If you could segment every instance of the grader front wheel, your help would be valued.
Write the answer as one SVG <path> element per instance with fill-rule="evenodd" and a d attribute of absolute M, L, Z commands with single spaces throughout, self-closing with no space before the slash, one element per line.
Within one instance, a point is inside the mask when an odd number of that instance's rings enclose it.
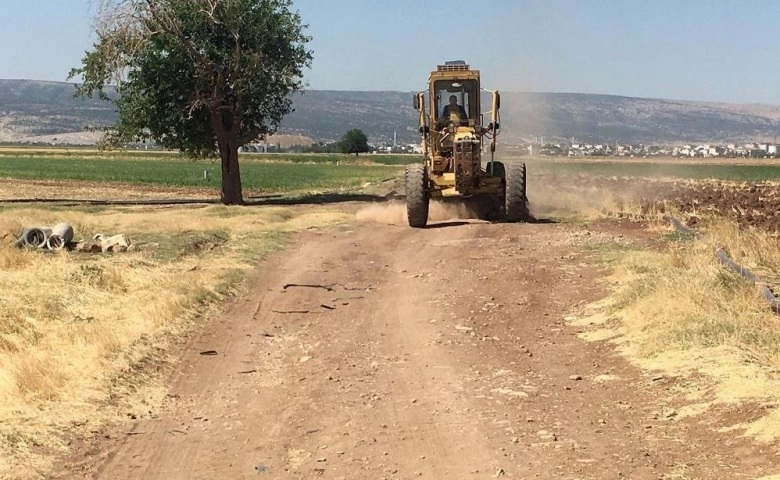
<path fill-rule="evenodd" d="M 504 165 L 506 173 L 505 182 L 505 210 L 506 220 L 510 222 L 524 222 L 529 220 L 530 215 L 526 190 L 526 167 L 525 163 L 515 162 L 509 162 Z"/>
<path fill-rule="evenodd" d="M 407 165 L 405 174 L 407 215 L 409 225 L 414 228 L 422 228 L 426 226 L 429 214 L 429 206 L 430 198 L 428 188 L 428 178 L 425 166 L 419 164 Z"/>

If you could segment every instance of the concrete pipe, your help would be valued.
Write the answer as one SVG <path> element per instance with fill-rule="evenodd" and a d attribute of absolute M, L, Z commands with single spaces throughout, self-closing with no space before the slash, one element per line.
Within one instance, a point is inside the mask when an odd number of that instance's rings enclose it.
<path fill-rule="evenodd" d="M 22 248 L 26 246 L 27 242 L 26 237 L 29 230 L 29 228 L 24 227 L 21 233 L 21 234 L 16 241 L 14 245 L 18 248 Z"/>
<path fill-rule="evenodd" d="M 74 236 L 74 231 L 72 225 L 65 223 L 59 223 L 52 228 L 51 232 L 46 241 L 46 246 L 51 250 L 59 250 L 66 247 L 72 240 Z"/>
<path fill-rule="evenodd" d="M 32 228 L 26 229 L 23 233 L 22 239 L 25 245 L 37 248 L 42 248 L 46 246 L 47 241 L 53 230 L 43 227 L 38 227 L 36 228 Z"/>

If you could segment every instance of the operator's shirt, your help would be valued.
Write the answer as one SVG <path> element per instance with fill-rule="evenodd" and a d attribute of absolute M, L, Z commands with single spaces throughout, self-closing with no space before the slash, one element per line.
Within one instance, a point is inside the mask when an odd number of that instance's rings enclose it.
<path fill-rule="evenodd" d="M 466 119 L 467 117 L 465 110 L 462 106 L 458 105 L 454 109 L 450 109 L 450 105 L 446 105 L 444 109 L 443 116 L 451 121 L 458 122 Z"/>

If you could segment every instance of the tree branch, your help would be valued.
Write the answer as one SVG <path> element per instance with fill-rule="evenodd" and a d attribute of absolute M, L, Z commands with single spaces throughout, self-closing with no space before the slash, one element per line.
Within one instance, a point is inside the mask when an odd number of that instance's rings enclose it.
<path fill-rule="evenodd" d="M 245 145 L 250 142 L 256 139 L 262 132 L 260 128 L 254 125 L 249 128 L 249 132 L 244 135 L 239 137 L 238 142 L 239 140 L 239 145 Z"/>

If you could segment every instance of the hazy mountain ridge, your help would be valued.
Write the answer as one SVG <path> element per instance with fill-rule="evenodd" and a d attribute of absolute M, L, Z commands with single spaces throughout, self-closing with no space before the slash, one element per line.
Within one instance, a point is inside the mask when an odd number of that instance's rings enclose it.
<path fill-rule="evenodd" d="M 715 142 L 773 141 L 780 133 L 780 106 L 751 104 L 747 105 L 570 93 L 524 93 L 504 92 L 502 96 L 501 118 L 504 142 L 518 143 L 543 136 L 546 141 L 573 139 L 577 142 L 611 142 L 657 144 Z M 280 133 L 297 134 L 324 141 L 338 139 L 349 128 L 361 128 L 373 140 L 392 140 L 395 131 L 400 142 L 415 142 L 418 138 L 416 132 L 417 114 L 412 107 L 412 94 L 403 92 L 362 92 L 311 90 L 294 98 L 295 111 L 284 120 Z M 73 99 L 74 85 L 69 83 L 22 80 L 0 80 L 0 141 L 32 140 L 42 136 L 78 136 L 87 125 L 100 126 L 109 124 L 115 117 L 112 104 L 95 99 Z"/>
<path fill-rule="evenodd" d="M 504 125 L 511 135 L 544 135 L 551 138 L 575 139 L 580 142 L 672 143 L 688 142 L 741 142 L 771 138 L 780 133 L 780 106 L 763 106 L 759 109 L 751 106 L 585 94 L 553 93 L 509 93 L 502 95 L 502 116 Z"/>
<path fill-rule="evenodd" d="M 73 99 L 75 88 L 73 84 L 58 82 L 48 82 L 25 80 L 0 80 L 0 140 L 16 140 L 22 138 L 83 132 L 87 125 L 106 125 L 113 121 L 115 114 L 111 105 L 97 99 Z"/>

